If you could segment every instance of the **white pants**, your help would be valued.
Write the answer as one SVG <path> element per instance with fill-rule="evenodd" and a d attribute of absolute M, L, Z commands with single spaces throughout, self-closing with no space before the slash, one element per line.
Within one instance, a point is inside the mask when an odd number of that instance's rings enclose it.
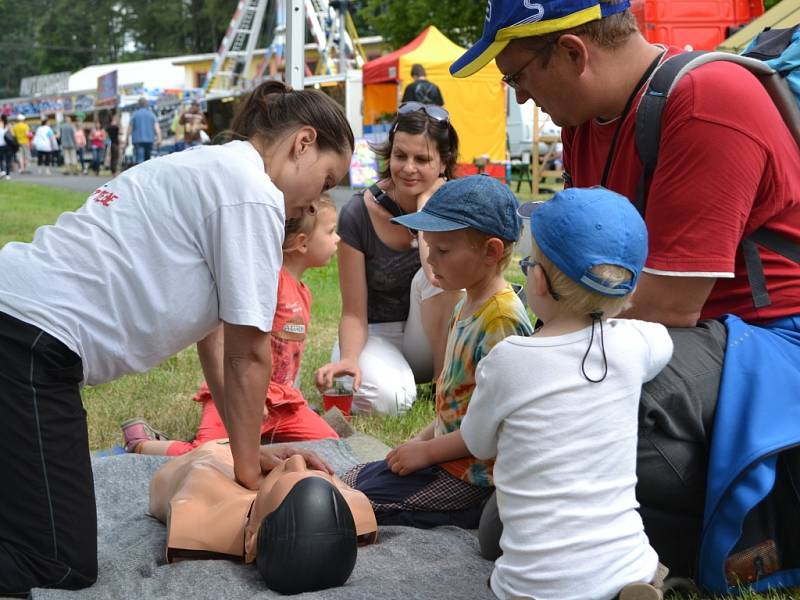
<path fill-rule="evenodd" d="M 411 286 L 409 315 L 407 321 L 369 324 L 367 341 L 360 354 L 358 363 L 362 374 L 362 380 L 359 390 L 354 394 L 353 405 L 354 412 L 396 414 L 407 410 L 416 399 L 416 383 L 431 382 L 433 375 L 433 355 L 431 345 L 422 325 L 421 312 L 422 302 L 442 292 L 441 288 L 431 285 L 421 268 L 413 278 Z M 338 340 L 333 349 L 331 361 L 338 361 L 340 356 Z"/>

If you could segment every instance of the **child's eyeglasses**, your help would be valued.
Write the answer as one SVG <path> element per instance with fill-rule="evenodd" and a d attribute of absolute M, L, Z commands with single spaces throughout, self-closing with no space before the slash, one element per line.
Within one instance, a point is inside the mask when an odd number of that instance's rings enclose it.
<path fill-rule="evenodd" d="M 537 265 L 542 265 L 538 261 L 534 260 L 531 256 L 527 256 L 519 261 L 519 265 L 525 277 L 527 277 L 530 271 Z M 542 274 L 543 272 L 547 284 L 548 292 L 554 300 L 558 301 L 560 299 L 560 295 L 554 291 L 549 277 L 545 269 L 542 266 Z"/>
<path fill-rule="evenodd" d="M 438 122 L 449 123 L 449 114 L 447 110 L 437 105 L 425 104 L 415 101 L 409 101 L 401 104 L 398 108 L 398 114 L 407 114 L 420 111 L 424 111 L 428 117 Z"/>

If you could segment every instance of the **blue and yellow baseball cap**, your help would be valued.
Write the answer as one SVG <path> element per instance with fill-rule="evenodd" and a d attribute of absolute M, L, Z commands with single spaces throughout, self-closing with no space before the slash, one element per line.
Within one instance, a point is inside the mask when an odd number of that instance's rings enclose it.
<path fill-rule="evenodd" d="M 512 39 L 542 35 L 571 28 L 621 12 L 630 6 L 629 0 L 541 0 L 537 2 L 530 0 L 488 0 L 485 23 L 482 37 L 463 55 L 450 66 L 450 73 L 455 77 L 463 78 L 475 74 L 498 55 Z"/>

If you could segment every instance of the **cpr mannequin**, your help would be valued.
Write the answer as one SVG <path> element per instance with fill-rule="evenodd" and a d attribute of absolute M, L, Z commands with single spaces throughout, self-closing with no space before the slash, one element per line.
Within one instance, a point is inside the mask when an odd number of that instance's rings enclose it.
<path fill-rule="evenodd" d="M 189 558 L 244 558 L 246 563 L 256 562 L 260 572 L 270 588 L 283 593 L 294 593 L 341 585 L 346 581 L 355 563 L 357 543 L 373 543 L 377 538 L 377 525 L 370 503 L 364 494 L 347 486 L 337 477 L 323 471 L 310 469 L 302 455 L 296 454 L 281 462 L 268 473 L 258 491 L 249 490 L 235 482 L 230 447 L 226 442 L 213 441 L 166 463 L 153 476 L 150 486 L 150 513 L 167 525 L 167 562 Z"/>

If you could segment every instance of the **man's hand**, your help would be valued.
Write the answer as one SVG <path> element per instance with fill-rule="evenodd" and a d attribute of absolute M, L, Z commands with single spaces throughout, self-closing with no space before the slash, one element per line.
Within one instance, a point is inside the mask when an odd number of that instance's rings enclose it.
<path fill-rule="evenodd" d="M 429 442 L 411 440 L 400 445 L 388 453 L 386 457 L 387 462 L 392 472 L 401 476 L 405 476 L 435 464 L 430 455 L 429 448 Z"/>
<path fill-rule="evenodd" d="M 294 455 L 301 455 L 310 469 L 318 470 L 326 472 L 330 474 L 334 474 L 333 470 L 321 457 L 311 450 L 293 447 L 277 447 L 261 446 L 259 452 L 260 464 L 262 473 L 267 473 L 277 466 L 283 461 Z"/>

